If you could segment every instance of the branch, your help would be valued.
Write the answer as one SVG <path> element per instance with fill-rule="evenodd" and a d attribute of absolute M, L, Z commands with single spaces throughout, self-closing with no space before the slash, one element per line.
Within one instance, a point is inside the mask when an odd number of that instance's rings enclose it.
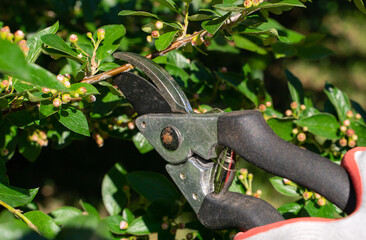
<path fill-rule="evenodd" d="M 153 59 L 159 56 L 161 56 L 173 50 L 175 50 L 186 45 L 186 44 L 191 42 L 191 40 L 197 36 L 202 36 L 206 34 L 207 32 L 206 30 L 203 30 L 196 32 L 193 34 L 182 39 L 180 39 L 174 42 L 166 49 L 162 51 L 155 52 L 147 55 L 145 57 L 149 59 Z M 104 80 L 112 77 L 120 73 L 128 71 L 134 68 L 131 64 L 125 64 L 121 66 L 111 70 L 91 77 L 87 77 L 82 80 L 81 82 L 86 83 L 93 84 Z M 234 23 L 239 20 L 242 15 L 248 14 L 247 12 L 243 12 L 232 16 L 223 24 L 226 25 L 230 25 Z M 258 8 L 256 11 L 259 10 Z"/>

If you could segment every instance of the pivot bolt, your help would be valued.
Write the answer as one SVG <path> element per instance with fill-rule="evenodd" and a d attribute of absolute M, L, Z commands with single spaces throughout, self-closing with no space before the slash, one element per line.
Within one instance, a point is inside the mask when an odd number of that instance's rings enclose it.
<path fill-rule="evenodd" d="M 174 151 L 178 149 L 180 144 L 180 134 L 178 130 L 171 126 L 168 126 L 162 130 L 160 138 L 161 140 L 161 142 L 165 148 L 166 149 L 170 151 Z"/>

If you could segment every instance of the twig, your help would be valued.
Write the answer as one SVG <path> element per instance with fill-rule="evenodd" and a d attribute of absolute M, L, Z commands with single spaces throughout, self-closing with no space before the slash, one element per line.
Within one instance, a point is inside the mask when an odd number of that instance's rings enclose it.
<path fill-rule="evenodd" d="M 200 31 L 195 33 L 191 35 L 187 36 L 182 39 L 179 39 L 171 44 L 168 48 L 162 51 L 152 53 L 145 56 L 145 57 L 149 59 L 153 59 L 159 56 L 161 56 L 171 51 L 179 48 L 184 46 L 197 36 L 204 36 L 207 32 L 206 30 L 202 30 Z M 84 78 L 81 82 L 92 84 L 99 82 L 114 76 L 120 73 L 128 71 L 134 68 L 131 64 L 125 64 L 121 66 L 111 70 L 91 77 L 88 77 Z M 228 24 L 232 24 L 240 19 L 240 16 L 245 13 L 240 13 L 230 17 L 225 23 L 225 25 Z"/>
<path fill-rule="evenodd" d="M 0 200 L 0 204 L 12 213 L 17 217 L 21 219 L 32 229 L 36 232 L 41 235 L 41 234 L 36 226 L 26 217 L 22 214 L 20 210 L 14 208 L 4 202 Z"/>

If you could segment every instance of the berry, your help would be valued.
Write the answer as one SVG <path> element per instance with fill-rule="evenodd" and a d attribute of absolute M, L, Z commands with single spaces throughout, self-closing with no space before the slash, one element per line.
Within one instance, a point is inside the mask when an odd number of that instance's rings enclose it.
<path fill-rule="evenodd" d="M 293 128 L 295 129 L 292 129 L 292 133 L 295 135 L 297 135 L 299 131 L 297 128 Z"/>
<path fill-rule="evenodd" d="M 344 119 L 343 125 L 348 126 L 346 127 L 350 126 L 350 120 L 346 119 L 345 121 Z"/>
<path fill-rule="evenodd" d="M 96 100 L 96 99 L 95 95 L 89 95 L 87 98 L 87 100 L 89 103 L 97 101 Z"/>
<path fill-rule="evenodd" d="M 306 134 L 304 133 L 299 133 L 297 136 L 298 141 L 303 142 L 306 140 Z"/>
<path fill-rule="evenodd" d="M 105 37 L 105 30 L 103 29 L 98 29 L 97 34 L 98 39 L 103 40 Z"/>
<path fill-rule="evenodd" d="M 271 107 L 272 105 L 273 104 L 269 101 L 268 101 L 265 103 L 266 107 Z"/>
<path fill-rule="evenodd" d="M 348 143 L 348 145 L 350 148 L 354 148 L 356 145 L 357 144 L 356 141 L 352 140 L 351 139 Z"/>
<path fill-rule="evenodd" d="M 56 107 L 60 107 L 62 103 L 60 98 L 55 98 L 53 101 L 53 105 Z"/>
<path fill-rule="evenodd" d="M 239 180 L 244 180 L 245 176 L 244 178 L 244 175 L 239 175 L 238 179 L 239 177 Z"/>
<path fill-rule="evenodd" d="M 312 197 L 313 193 L 311 192 L 305 191 L 303 194 L 303 198 L 306 200 L 308 200 Z"/>
<path fill-rule="evenodd" d="M 14 34 L 10 33 L 9 32 L 6 36 L 6 38 L 7 40 L 12 42 L 14 38 Z"/>
<path fill-rule="evenodd" d="M 287 111 L 286 109 L 285 115 L 289 117 L 292 116 L 293 113 L 292 110 L 288 109 Z"/>
<path fill-rule="evenodd" d="M 158 20 L 155 24 L 156 29 L 160 30 L 161 29 L 163 28 L 163 22 L 159 21 Z"/>
<path fill-rule="evenodd" d="M 260 0 L 253 0 L 253 5 L 254 7 L 258 6 L 261 2 Z"/>
<path fill-rule="evenodd" d="M 301 129 L 303 129 L 303 131 L 307 132 L 308 131 L 308 127 L 306 126 L 305 126 Z"/>
<path fill-rule="evenodd" d="M 87 91 L 88 90 L 84 87 L 79 87 L 81 88 L 77 89 L 77 93 L 81 94 L 82 95 L 86 93 Z"/>
<path fill-rule="evenodd" d="M 10 33 L 10 28 L 7 26 L 3 26 L 5 27 L 2 27 L 0 31 L 0 35 L 1 39 L 5 40 L 7 36 L 8 33 Z"/>
<path fill-rule="evenodd" d="M 61 82 L 63 83 L 65 81 L 65 77 L 63 75 L 59 74 L 58 76 L 57 74 L 57 79 Z"/>
<path fill-rule="evenodd" d="M 306 107 L 303 103 L 301 106 L 300 104 L 300 108 L 302 111 L 306 109 Z"/>
<path fill-rule="evenodd" d="M 163 230 L 167 230 L 169 228 L 169 224 L 165 222 L 164 221 L 161 225 L 161 227 Z"/>
<path fill-rule="evenodd" d="M 343 147 L 347 146 L 347 140 L 344 138 L 343 138 L 339 140 L 339 145 Z"/>
<path fill-rule="evenodd" d="M 57 90 L 56 89 L 52 89 L 50 90 L 51 94 L 55 95 L 57 92 Z"/>
<path fill-rule="evenodd" d="M 253 178 L 254 177 L 252 173 L 249 173 L 248 176 L 248 180 L 252 180 Z"/>
<path fill-rule="evenodd" d="M 125 221 L 121 221 L 120 224 L 120 229 L 123 230 L 127 229 L 128 227 L 128 223 Z"/>
<path fill-rule="evenodd" d="M 42 92 L 46 94 L 50 92 L 50 89 L 48 88 L 42 87 Z"/>
<path fill-rule="evenodd" d="M 63 83 L 66 88 L 70 88 L 71 86 L 70 82 L 68 81 L 66 81 Z"/>
<path fill-rule="evenodd" d="M 87 34 L 86 34 L 88 38 L 90 38 L 91 40 L 92 36 L 92 33 L 91 32 L 87 32 Z"/>
<path fill-rule="evenodd" d="M 151 33 L 152 38 L 159 38 L 160 34 L 159 31 L 156 30 Z"/>
<path fill-rule="evenodd" d="M 70 35 L 69 39 L 71 43 L 75 43 L 74 44 L 78 42 L 78 38 L 77 35 L 73 34 L 71 35 Z"/>
<path fill-rule="evenodd" d="M 247 190 L 245 194 L 248 195 L 252 195 L 252 192 L 249 190 Z"/>
<path fill-rule="evenodd" d="M 100 134 L 97 133 L 93 135 L 93 137 L 96 142 L 98 146 L 98 147 L 102 147 L 104 144 L 104 140 Z"/>
<path fill-rule="evenodd" d="M 298 103 L 296 102 L 292 102 L 290 105 L 291 109 L 293 109 L 293 110 L 297 108 L 298 107 Z"/>
<path fill-rule="evenodd" d="M 70 94 L 63 94 L 62 97 L 62 101 L 66 103 L 70 102 L 71 101 L 71 97 Z"/>
<path fill-rule="evenodd" d="M 9 154 L 9 150 L 4 148 L 4 149 L 1 150 L 1 156 L 5 156 Z"/>
<path fill-rule="evenodd" d="M 0 87 L 3 88 L 7 88 L 10 84 L 8 80 L 3 80 L 2 82 L 1 80 Z"/>
<path fill-rule="evenodd" d="M 284 178 L 283 177 L 283 182 L 285 185 L 289 185 L 293 182 L 291 180 Z"/>
<path fill-rule="evenodd" d="M 262 112 L 264 112 L 266 109 L 267 108 L 266 105 L 262 104 L 259 105 L 259 110 Z"/>
<path fill-rule="evenodd" d="M 23 31 L 19 30 L 17 30 L 14 34 L 14 42 L 16 43 L 22 40 L 23 40 L 25 35 Z"/>
<path fill-rule="evenodd" d="M 356 119 L 361 119 L 362 118 L 361 114 L 357 113 L 355 116 Z"/>
<path fill-rule="evenodd" d="M 242 174 L 243 174 L 243 175 L 248 173 L 248 170 L 246 168 L 242 168 L 238 171 Z"/>
<path fill-rule="evenodd" d="M 358 137 L 355 133 L 352 137 L 352 140 L 357 141 L 358 139 Z"/>
<path fill-rule="evenodd" d="M 316 199 L 318 199 L 322 197 L 320 194 L 316 193 L 314 195 Z"/>
<path fill-rule="evenodd" d="M 146 37 L 146 41 L 150 43 L 150 41 L 151 43 L 153 39 L 151 35 L 149 35 Z"/>
<path fill-rule="evenodd" d="M 346 132 L 346 134 L 348 137 L 352 137 L 355 133 L 356 132 L 352 129 L 348 129 Z"/>
<path fill-rule="evenodd" d="M 129 122 L 127 125 L 128 129 L 131 130 L 135 129 L 135 125 L 134 122 Z"/>
<path fill-rule="evenodd" d="M 346 116 L 349 118 L 353 118 L 354 115 L 352 110 L 348 110 L 350 111 L 347 111 Z"/>
<path fill-rule="evenodd" d="M 342 132 L 346 132 L 347 131 L 347 127 L 343 125 L 340 127 L 340 131 Z"/>
<path fill-rule="evenodd" d="M 322 197 L 318 199 L 317 204 L 320 206 L 324 206 L 326 203 L 326 199 L 323 197 Z"/>
<path fill-rule="evenodd" d="M 245 8 L 249 8 L 252 7 L 253 3 L 252 0 L 245 0 L 244 2 L 244 6 Z"/>

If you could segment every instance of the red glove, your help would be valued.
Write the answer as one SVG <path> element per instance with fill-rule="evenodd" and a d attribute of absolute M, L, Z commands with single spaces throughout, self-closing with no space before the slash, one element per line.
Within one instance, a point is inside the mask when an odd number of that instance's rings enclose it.
<path fill-rule="evenodd" d="M 349 150 L 342 160 L 342 165 L 348 172 L 352 181 L 356 194 L 356 199 L 357 203 L 355 211 L 347 217 L 340 219 L 336 219 L 315 218 L 311 217 L 291 219 L 270 224 L 239 233 L 235 236 L 234 240 L 239 240 L 243 239 L 250 240 L 274 240 L 315 239 L 344 240 L 353 239 L 357 240 L 366 239 L 366 147 L 360 147 Z"/>

